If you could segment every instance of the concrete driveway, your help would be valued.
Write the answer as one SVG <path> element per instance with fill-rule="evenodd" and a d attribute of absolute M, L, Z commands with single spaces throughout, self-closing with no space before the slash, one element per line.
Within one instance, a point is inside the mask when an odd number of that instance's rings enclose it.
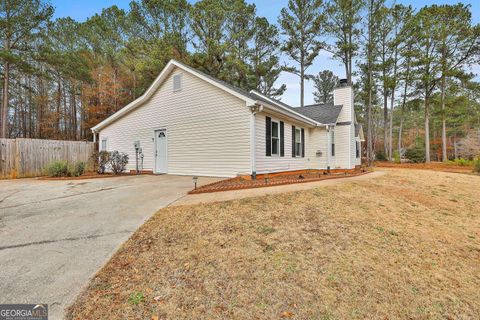
<path fill-rule="evenodd" d="M 64 307 L 69 305 L 89 279 L 109 258 L 124 241 L 146 220 L 159 209 L 184 196 L 193 186 L 192 177 L 164 175 L 160 176 L 131 176 L 112 178 L 66 181 L 50 181 L 31 179 L 9 180 L 0 181 L 0 303 L 48 303 L 50 319 L 62 319 Z M 204 184 L 219 180 L 214 178 L 199 178 L 199 184 Z"/>

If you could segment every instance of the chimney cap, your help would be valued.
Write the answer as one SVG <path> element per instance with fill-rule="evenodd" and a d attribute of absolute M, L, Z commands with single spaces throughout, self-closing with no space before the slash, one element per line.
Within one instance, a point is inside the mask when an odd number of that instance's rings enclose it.
<path fill-rule="evenodd" d="M 341 79 L 340 78 L 338 87 L 344 87 L 348 86 L 348 80 L 346 79 Z"/>

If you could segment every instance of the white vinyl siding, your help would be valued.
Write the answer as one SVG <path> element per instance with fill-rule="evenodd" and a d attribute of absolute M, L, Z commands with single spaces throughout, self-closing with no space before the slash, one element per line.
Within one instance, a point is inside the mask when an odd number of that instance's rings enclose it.
<path fill-rule="evenodd" d="M 309 129 L 304 127 L 305 129 L 305 157 L 292 157 L 292 125 L 298 127 L 304 126 L 304 124 L 296 123 L 287 118 L 277 116 L 261 112 L 255 116 L 255 122 L 256 140 L 255 144 L 256 150 L 256 171 L 258 174 L 275 172 L 299 170 L 311 168 L 309 155 Z M 284 121 L 284 157 L 274 156 L 266 156 L 266 116 L 270 116 L 272 120 L 277 122 Z"/>
<path fill-rule="evenodd" d="M 335 166 L 330 167 L 335 168 L 349 169 L 353 168 L 352 163 L 352 151 L 355 157 L 354 142 L 351 129 L 352 125 L 340 125 L 335 127 Z"/>
<path fill-rule="evenodd" d="M 309 148 L 305 149 L 310 151 L 307 153 L 306 151 L 306 157 L 309 157 L 311 166 L 314 169 L 327 169 L 327 161 L 329 149 L 328 144 L 328 138 L 326 129 L 323 126 L 318 128 L 311 128 L 309 131 Z"/>
<path fill-rule="evenodd" d="M 187 72 L 181 72 L 181 91 L 173 92 L 173 74 L 180 74 L 180 70 L 176 68 L 154 94 L 151 99 L 144 104 L 100 131 L 100 138 L 108 136 L 108 151 L 117 150 L 128 154 L 130 159 L 126 170 L 135 170 L 135 150 L 133 146 L 134 141 L 139 140 L 144 154 L 144 170 L 154 170 L 154 130 L 159 129 L 167 129 L 168 160 L 168 174 L 233 177 L 239 174 L 251 174 L 250 149 L 250 112 L 244 101 L 205 81 Z"/>

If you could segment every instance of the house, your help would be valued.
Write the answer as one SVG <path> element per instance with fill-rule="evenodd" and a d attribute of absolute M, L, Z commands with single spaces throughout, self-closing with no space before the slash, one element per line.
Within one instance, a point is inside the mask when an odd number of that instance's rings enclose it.
<path fill-rule="evenodd" d="M 112 151 L 117 150 L 128 154 L 130 160 L 126 170 L 140 170 L 163 174 L 233 177 L 239 175 L 248 175 L 309 169 L 352 169 L 361 164 L 360 152 L 363 134 L 360 126 L 356 123 L 353 105 L 354 94 L 352 88 L 342 81 L 339 87 L 335 89 L 333 105 L 315 105 L 295 108 L 254 91 L 247 92 L 203 73 L 175 60 L 171 60 L 143 95 L 92 128 L 95 141 L 98 135 L 100 150 Z"/>

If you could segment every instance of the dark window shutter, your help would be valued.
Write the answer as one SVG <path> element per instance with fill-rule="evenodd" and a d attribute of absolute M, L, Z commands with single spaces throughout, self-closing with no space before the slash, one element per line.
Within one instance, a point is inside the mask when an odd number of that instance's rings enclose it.
<path fill-rule="evenodd" d="M 301 130 L 301 139 L 302 157 L 305 157 L 305 132 L 303 128 Z"/>
<path fill-rule="evenodd" d="M 295 139 L 295 130 L 296 130 L 295 126 L 292 126 L 292 157 L 295 157 L 296 156 L 295 149 L 295 144 L 296 146 Z"/>
<path fill-rule="evenodd" d="M 266 156 L 271 156 L 271 119 L 270 117 L 266 117 L 266 135 L 265 133 L 266 139 Z"/>
<path fill-rule="evenodd" d="M 284 122 L 280 121 L 280 156 L 283 157 L 284 155 Z"/>

